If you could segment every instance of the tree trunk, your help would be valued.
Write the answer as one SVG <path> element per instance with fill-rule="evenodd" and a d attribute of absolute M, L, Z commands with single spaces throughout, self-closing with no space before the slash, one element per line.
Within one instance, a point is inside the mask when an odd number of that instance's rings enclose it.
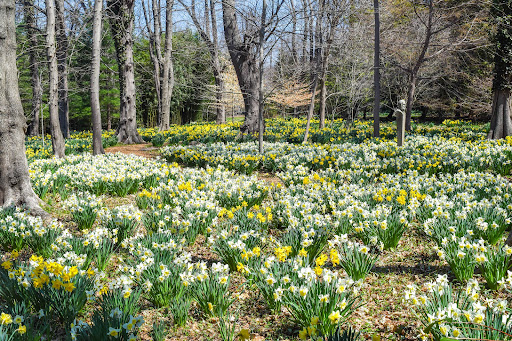
<path fill-rule="evenodd" d="M 406 110 L 406 116 L 405 127 L 406 131 L 411 131 L 411 122 L 412 106 L 414 99 L 417 80 L 417 75 L 416 73 L 412 73 L 409 78 L 409 83 L 407 99 Z"/>
<path fill-rule="evenodd" d="M 102 13 L 103 0 L 95 0 L 94 8 L 93 25 L 92 57 L 91 66 L 91 107 L 92 123 L 93 139 L 92 143 L 93 149 L 93 155 L 97 155 L 104 154 L 104 151 L 102 143 L 102 136 L 101 117 L 99 93 L 101 50 Z"/>
<path fill-rule="evenodd" d="M 292 26 L 291 49 L 291 54 L 293 62 L 293 63 L 297 63 L 297 52 L 296 41 L 297 21 L 297 13 L 295 7 L 294 0 L 290 1 L 290 3 L 291 9 L 290 7 Z"/>
<path fill-rule="evenodd" d="M 39 207 L 40 201 L 31 187 L 27 161 L 25 151 L 25 139 L 24 132 L 26 125 L 22 104 L 19 94 L 16 58 L 15 5 L 14 0 L 0 0 L 0 206 L 4 207 L 13 206 L 24 206 L 34 214 L 46 216 L 48 214 Z"/>
<path fill-rule="evenodd" d="M 33 136 L 38 136 L 40 127 L 39 122 L 39 114 L 41 106 L 42 96 L 42 88 L 41 79 L 39 73 L 39 63 L 37 55 L 37 51 L 38 41 L 37 36 L 35 12 L 33 0 L 25 0 L 23 3 L 25 20 L 27 27 L 27 39 L 30 45 L 29 50 L 29 54 L 31 78 L 32 93 L 31 114 L 31 121 L 26 135 Z"/>
<path fill-rule="evenodd" d="M 257 38 L 251 39 L 247 37 L 243 40 L 248 40 L 251 42 L 246 42 L 242 41 L 240 32 L 238 25 L 234 0 L 223 0 L 224 33 L 229 53 L 235 69 L 244 100 L 245 114 L 245 120 L 240 128 L 241 134 L 258 132 L 259 94 L 259 86 L 260 82 L 259 77 L 258 63 L 255 50 Z"/>
<path fill-rule="evenodd" d="M 512 135 L 512 125 L 511 112 L 512 114 L 511 105 L 511 95 L 510 90 L 503 89 L 505 90 L 495 90 L 493 97 L 492 114 L 491 119 L 490 130 L 488 134 L 488 139 L 500 139 Z"/>
<path fill-rule="evenodd" d="M 325 75 L 320 79 L 320 95 L 319 116 L 319 128 L 321 129 L 325 128 L 325 124 L 326 106 L 326 102 L 327 90 L 326 86 Z"/>
<path fill-rule="evenodd" d="M 380 137 L 380 94 L 381 90 L 380 83 L 380 25 L 379 0 L 374 0 L 374 18 L 375 22 L 374 41 L 374 101 L 373 116 L 374 122 L 373 129 L 374 127 L 373 137 Z"/>
<path fill-rule="evenodd" d="M 216 13 L 215 2 L 214 0 L 210 0 L 210 4 L 209 8 L 210 12 L 210 21 L 211 25 L 207 25 L 208 28 L 211 27 L 212 37 L 210 51 L 214 68 L 214 75 L 216 87 L 217 114 L 216 123 L 218 124 L 222 124 L 226 123 L 226 114 L 224 100 L 225 83 L 223 77 L 223 67 L 221 63 L 219 55 L 220 53 L 220 49 L 218 41 L 217 18 Z"/>
<path fill-rule="evenodd" d="M 55 0 L 46 0 L 47 26 L 47 35 L 46 39 L 47 43 L 47 53 L 49 64 L 49 102 L 50 124 L 52 140 L 52 146 L 54 155 L 59 158 L 65 156 L 65 145 L 63 136 L 59 122 L 58 101 L 58 69 L 56 52 L 55 31 Z"/>
<path fill-rule="evenodd" d="M 108 2 L 110 25 L 116 51 L 116 58 L 118 63 L 119 75 L 120 97 L 120 118 L 118 127 L 116 131 L 118 142 L 127 144 L 142 143 L 143 141 L 137 131 L 136 112 L 136 92 L 134 72 L 133 45 L 134 7 L 134 0 L 109 0 Z"/>
<path fill-rule="evenodd" d="M 112 91 L 115 87 L 115 82 L 114 75 L 113 71 L 109 71 L 107 76 L 109 76 L 107 81 L 109 92 L 109 99 L 107 105 L 107 131 L 113 130 L 112 129 L 112 106 L 110 96 L 110 91 Z"/>
<path fill-rule="evenodd" d="M 64 0 L 55 0 L 56 10 L 56 27 L 57 49 L 58 77 L 58 85 L 59 89 L 58 94 L 58 106 L 60 127 L 64 138 L 70 138 L 69 123 L 69 112 L 68 89 L 68 72 L 67 67 L 68 45 L 65 22 L 64 11 Z"/>
<path fill-rule="evenodd" d="M 225 108 L 224 99 L 225 84 L 222 75 L 218 75 L 213 78 L 215 78 L 216 92 L 216 115 L 217 115 L 216 119 L 216 123 L 218 124 L 222 124 L 226 123 L 226 112 Z"/>
<path fill-rule="evenodd" d="M 149 37 L 150 49 L 149 48 L 150 56 L 154 69 L 153 76 L 155 83 L 155 89 L 158 107 L 157 118 L 158 125 L 160 125 L 162 116 L 161 77 L 161 65 L 162 61 L 161 50 L 161 25 L 160 20 L 154 20 L 160 17 L 160 3 L 156 0 L 152 0 L 153 26 L 153 30 L 151 27 L 151 22 L 146 9 L 145 0 L 141 1 L 141 2 L 147 29 L 149 33 Z"/>
<path fill-rule="evenodd" d="M 170 129 L 170 113 L 171 99 L 174 83 L 174 77 L 172 57 L 172 45 L 173 23 L 172 12 L 173 10 L 174 0 L 167 0 L 166 5 L 166 23 L 165 42 L 162 69 L 162 88 L 161 92 L 162 102 L 162 113 L 161 122 L 159 128 L 160 131 L 165 131 Z"/>
<path fill-rule="evenodd" d="M 316 75 L 315 74 L 312 89 L 313 89 L 310 102 L 305 131 L 304 140 L 303 138 L 303 143 L 307 143 L 310 127 L 310 122 L 312 118 L 314 111 L 316 92 L 316 90 L 318 82 L 318 76 Z"/>
<path fill-rule="evenodd" d="M 264 68 L 264 51 L 265 29 L 266 17 L 267 5 L 266 0 L 263 0 L 260 31 L 259 38 L 259 51 L 258 55 L 259 69 L 259 94 L 258 98 L 259 102 L 258 105 L 259 109 L 258 114 L 258 131 L 259 153 L 263 155 L 264 119 L 263 111 L 264 109 L 264 96 L 262 84 Z"/>
<path fill-rule="evenodd" d="M 488 139 L 499 139 L 512 135 L 512 128 L 511 117 L 512 111 L 511 107 L 512 71 L 512 19 L 510 15 L 512 8 L 512 3 L 508 1 L 499 2 L 495 1 L 491 11 L 491 15 L 497 24 L 496 32 L 493 38 L 493 42 L 497 47 L 494 54 L 493 101 L 490 128 L 488 135 Z M 507 245 L 512 245 L 512 230 L 507 240 Z"/>

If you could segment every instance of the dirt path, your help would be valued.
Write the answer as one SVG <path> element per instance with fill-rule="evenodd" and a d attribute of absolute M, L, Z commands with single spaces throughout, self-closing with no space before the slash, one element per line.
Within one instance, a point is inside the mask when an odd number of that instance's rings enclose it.
<path fill-rule="evenodd" d="M 153 147 L 151 143 L 144 143 L 146 144 L 141 144 L 121 145 L 107 148 L 105 151 L 107 153 L 115 153 L 119 152 L 125 154 L 132 154 L 148 158 L 154 158 L 159 155 L 159 148 Z"/>

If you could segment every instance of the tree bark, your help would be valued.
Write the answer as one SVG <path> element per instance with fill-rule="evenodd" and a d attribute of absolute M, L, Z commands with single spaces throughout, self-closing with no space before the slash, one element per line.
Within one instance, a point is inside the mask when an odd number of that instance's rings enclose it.
<path fill-rule="evenodd" d="M 326 84 L 325 75 L 320 79 L 320 95 L 319 116 L 319 128 L 321 129 L 325 128 L 326 105 L 326 101 L 327 91 Z"/>
<path fill-rule="evenodd" d="M 108 4 L 110 25 L 116 51 L 116 55 L 119 71 L 120 101 L 120 118 L 118 127 L 116 131 L 118 142 L 127 144 L 142 143 L 143 141 L 137 131 L 136 112 L 136 92 L 134 72 L 133 45 L 134 5 L 134 0 L 109 0 Z"/>
<path fill-rule="evenodd" d="M 258 97 L 259 101 L 258 105 L 259 109 L 258 114 L 258 127 L 259 133 L 258 137 L 259 147 L 259 153 L 263 155 L 264 119 L 263 111 L 264 109 L 264 96 L 262 84 L 264 68 L 264 51 L 265 29 L 266 17 L 267 5 L 266 0 L 263 0 L 262 10 L 260 31 L 259 38 L 259 51 L 258 55 L 259 69 L 259 95 Z"/>
<path fill-rule="evenodd" d="M 374 100 L 373 117 L 374 121 L 373 128 L 374 128 L 373 137 L 380 137 L 380 95 L 381 90 L 380 83 L 380 21 L 379 4 L 379 0 L 374 0 L 374 19 L 375 23 L 374 38 Z"/>
<path fill-rule="evenodd" d="M 0 206 L 4 207 L 13 206 L 24 206 L 34 214 L 47 216 L 47 213 L 43 211 L 39 205 L 40 201 L 31 187 L 27 161 L 25 151 L 25 139 L 24 132 L 26 125 L 22 104 L 19 94 L 16 59 L 15 0 L 0 0 Z"/>
<path fill-rule="evenodd" d="M 55 0 L 46 0 L 47 26 L 47 35 L 46 39 L 47 45 L 47 53 L 49 64 L 49 99 L 50 125 L 51 131 L 53 152 L 56 157 L 60 158 L 65 156 L 65 145 L 63 136 L 59 122 L 58 101 L 58 68 L 56 52 L 55 29 Z"/>
<path fill-rule="evenodd" d="M 511 117 L 512 111 L 511 107 L 512 105 L 511 98 L 511 94 L 510 90 L 502 89 L 504 90 L 495 90 L 493 97 L 492 114 L 491 119 L 490 130 L 488 134 L 488 139 L 500 139 L 512 135 L 512 121 Z"/>
<path fill-rule="evenodd" d="M 112 129 L 112 106 L 110 98 L 108 102 L 107 105 L 107 131 L 113 130 Z M 108 81 L 107 79 L 108 88 L 111 92 L 115 87 L 115 82 L 114 73 L 111 69 L 108 72 Z M 110 97 L 110 93 L 109 96 Z"/>
<path fill-rule="evenodd" d="M 146 25 L 149 35 L 150 50 L 149 50 L 154 69 L 153 77 L 155 82 L 155 88 L 158 106 L 157 119 L 158 126 L 160 126 L 162 114 L 161 80 L 161 66 L 162 62 L 161 47 L 161 25 L 160 20 L 154 20 L 160 17 L 160 12 L 161 10 L 159 1 L 155 0 L 152 0 L 153 26 L 153 30 L 151 27 L 151 21 L 148 15 L 145 4 L 145 0 L 142 0 L 141 2 Z"/>
<path fill-rule="evenodd" d="M 170 129 L 170 113 L 171 99 L 174 83 L 174 77 L 172 57 L 172 46 L 173 24 L 172 12 L 173 10 L 174 0 L 166 0 L 166 25 L 165 40 L 163 61 L 162 70 L 162 88 L 161 92 L 162 102 L 162 113 L 161 122 L 159 128 L 160 131 L 165 131 Z M 159 21 L 159 18 L 155 18 L 154 21 Z"/>
<path fill-rule="evenodd" d="M 224 67 L 221 62 L 219 57 L 220 53 L 220 49 L 218 41 L 217 16 L 216 17 L 215 0 L 210 0 L 210 18 L 211 26 L 209 24 L 208 27 L 211 27 L 212 36 L 212 45 L 210 48 L 211 55 L 214 72 L 214 75 L 216 87 L 216 98 L 217 104 L 216 110 L 217 114 L 216 121 L 217 124 L 222 124 L 226 123 L 226 113 L 224 99 L 225 83 L 223 77 L 223 71 Z"/>
<path fill-rule="evenodd" d="M 70 138 L 69 123 L 68 76 L 67 62 L 68 50 L 68 40 L 66 30 L 64 11 L 64 0 L 55 0 L 56 10 L 56 27 L 57 49 L 58 77 L 59 78 L 58 85 L 59 89 L 58 94 L 58 106 L 60 127 L 64 138 Z"/>
<path fill-rule="evenodd" d="M 27 27 L 27 39 L 30 45 L 29 50 L 29 55 L 31 78 L 32 95 L 31 110 L 31 121 L 27 131 L 27 136 L 38 136 L 40 127 L 39 122 L 39 114 L 41 106 L 42 96 L 42 89 L 41 78 L 39 74 L 39 62 L 37 54 L 38 38 L 37 40 L 36 21 L 35 12 L 33 0 L 25 0 L 23 3 L 25 20 Z"/>
<path fill-rule="evenodd" d="M 405 130 L 410 132 L 411 128 L 411 121 L 412 107 L 414 99 L 417 82 L 417 72 L 412 72 L 409 76 L 409 83 L 407 97 L 406 111 L 405 120 Z"/>
<path fill-rule="evenodd" d="M 304 139 L 303 138 L 303 143 L 307 143 L 310 127 L 310 122 L 312 118 L 314 111 L 316 93 L 316 89 L 318 84 L 318 78 L 317 73 L 314 77 L 312 89 L 313 89 L 310 102 L 306 125 Z"/>
<path fill-rule="evenodd" d="M 242 94 L 244 102 L 245 112 L 245 120 L 240 128 L 241 134 L 258 132 L 259 94 L 260 75 L 259 74 L 257 57 L 255 52 L 256 48 L 257 37 L 258 31 L 253 32 L 252 34 L 247 33 L 244 37 L 244 41 L 242 41 L 240 31 L 238 25 L 234 0 L 222 0 L 223 9 L 224 29 L 225 37 L 229 53 L 235 69 Z"/>
<path fill-rule="evenodd" d="M 101 117 L 99 93 L 100 88 L 99 84 L 100 80 L 101 45 L 102 15 L 103 0 L 95 0 L 93 22 L 93 39 L 91 69 L 91 107 L 92 123 L 93 139 L 92 143 L 93 149 L 93 155 L 97 155 L 104 154 L 104 151 L 102 143 L 102 136 Z"/>
<path fill-rule="evenodd" d="M 214 70 L 214 74 L 216 89 L 216 124 L 225 124 L 226 122 L 226 113 L 224 101 L 225 82 L 224 81 L 221 74 L 217 74 Z"/>
<path fill-rule="evenodd" d="M 495 1 L 491 11 L 491 15 L 497 24 L 496 31 L 493 41 L 497 47 L 495 52 L 494 59 L 493 99 L 490 129 L 488 135 L 488 139 L 500 139 L 512 135 L 512 121 L 511 117 L 512 111 L 511 107 L 512 71 L 512 19 L 510 16 L 512 9 L 512 2 L 508 1 L 501 2 Z M 512 245 L 512 229 L 507 240 L 507 244 Z"/>

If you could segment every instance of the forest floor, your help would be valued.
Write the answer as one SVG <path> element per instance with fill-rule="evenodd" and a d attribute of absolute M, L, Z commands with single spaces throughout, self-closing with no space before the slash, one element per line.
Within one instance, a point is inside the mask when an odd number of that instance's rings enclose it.
<path fill-rule="evenodd" d="M 115 146 L 104 149 L 106 153 L 117 153 L 119 152 L 125 154 L 132 154 L 148 158 L 154 158 L 158 156 L 160 147 L 153 147 L 151 143 L 146 143 L 144 144 L 120 145 Z"/>

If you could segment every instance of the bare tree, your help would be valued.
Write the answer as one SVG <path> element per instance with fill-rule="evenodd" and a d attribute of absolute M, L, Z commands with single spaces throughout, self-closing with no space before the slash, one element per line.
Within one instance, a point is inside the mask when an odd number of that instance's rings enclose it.
<path fill-rule="evenodd" d="M 259 111 L 259 100 L 260 74 L 258 56 L 260 43 L 259 38 L 261 27 L 258 19 L 254 17 L 255 9 L 252 10 L 252 15 L 246 14 L 243 16 L 245 29 L 242 33 L 239 27 L 237 11 L 239 11 L 235 5 L 235 0 L 222 0 L 224 28 L 224 34 L 229 53 L 235 69 L 244 100 L 245 112 L 245 120 L 240 129 L 241 133 L 256 133 L 259 129 L 259 123 L 258 119 Z M 284 0 L 277 0 L 271 7 L 271 12 L 266 22 L 260 24 L 266 27 L 266 33 L 264 41 L 276 30 L 276 24 L 279 20 L 278 15 Z"/>
<path fill-rule="evenodd" d="M 93 31 L 91 71 L 91 112 L 92 118 L 93 144 L 93 155 L 103 154 L 104 152 L 102 141 L 101 117 L 99 92 L 100 88 L 99 84 L 100 78 L 101 45 L 102 15 L 103 0 L 95 0 L 93 22 Z"/>
<path fill-rule="evenodd" d="M 374 20 L 375 24 L 374 43 L 374 106 L 373 110 L 374 128 L 373 137 L 379 137 L 380 135 L 380 74 L 380 21 L 379 4 L 379 0 L 374 0 Z"/>
<path fill-rule="evenodd" d="M 258 138 L 259 146 L 259 153 L 263 155 L 263 145 L 264 123 L 264 118 L 263 114 L 264 110 L 264 100 L 263 83 L 262 85 L 264 70 L 264 50 L 265 32 L 267 9 L 267 4 L 266 0 L 263 0 L 259 36 L 259 51 L 258 55 L 259 67 L 259 95 L 258 102 L 259 100 L 258 123 L 258 130 L 259 134 Z"/>
<path fill-rule="evenodd" d="M 137 131 L 136 112 L 136 94 L 134 70 L 133 47 L 134 5 L 134 0 L 108 0 L 107 3 L 111 30 L 116 51 L 116 55 L 119 71 L 120 99 L 120 119 L 116 134 L 119 142 L 127 144 L 142 143 L 143 141 Z"/>
<path fill-rule="evenodd" d="M 326 82 L 326 74 L 328 66 L 328 60 L 330 53 L 336 30 L 340 23 L 343 12 L 339 9 L 342 4 L 342 0 L 320 0 L 315 4 L 317 11 L 315 29 L 315 51 L 314 55 L 315 65 L 313 79 L 312 92 L 310 106 L 308 114 L 305 133 L 303 143 L 307 142 L 310 126 L 310 121 L 313 115 L 314 110 L 316 93 L 318 84 L 320 83 L 320 106 L 319 110 L 320 128 L 325 128 L 325 122 L 326 100 L 327 95 Z"/>
<path fill-rule="evenodd" d="M 50 123 L 53 152 L 55 156 L 60 158 L 65 156 L 65 145 L 64 140 L 59 122 L 58 103 L 58 68 L 56 50 L 56 42 L 55 38 L 56 30 L 55 5 L 55 0 L 46 0 L 46 5 L 47 25 L 46 32 L 47 54 L 49 65 L 49 101 Z"/>
<path fill-rule="evenodd" d="M 161 27 L 161 5 L 159 0 L 152 0 L 152 17 L 149 16 L 146 8 L 145 1 L 143 0 L 142 7 L 147 29 L 149 34 L 150 48 L 150 55 L 153 62 L 154 70 L 154 75 L 158 104 L 158 118 L 159 128 L 161 131 L 168 130 L 170 126 L 170 109 L 172 93 L 174 85 L 174 76 L 172 56 L 173 14 L 174 0 L 166 0 L 165 38 L 164 45 L 164 51 L 162 54 L 161 43 L 161 38 L 163 34 Z M 154 22 L 151 26 L 151 18 Z"/>
<path fill-rule="evenodd" d="M 161 41 L 162 32 L 161 27 L 161 20 L 155 20 L 160 19 L 161 9 L 160 2 L 157 0 L 152 0 L 152 16 L 148 16 L 148 10 L 146 9 L 145 0 L 141 1 L 144 16 L 149 36 L 150 49 L 149 50 L 154 69 L 153 75 L 155 84 L 155 89 L 158 106 L 158 112 L 157 121 L 160 126 L 162 114 L 161 79 L 161 66 L 162 62 Z M 153 18 L 153 28 L 151 28 L 151 17 Z"/>
<path fill-rule="evenodd" d="M 394 11 L 387 10 L 388 16 L 386 34 L 386 53 L 391 56 L 399 63 L 399 67 L 408 75 L 406 114 L 406 130 L 411 131 L 411 114 L 414 100 L 417 94 L 418 84 L 421 78 L 421 70 L 434 60 L 447 53 L 464 47 L 472 37 L 471 33 L 479 27 L 478 22 L 482 14 L 481 7 L 473 0 L 451 2 L 436 0 L 418 2 L 411 0 L 406 2 L 393 4 L 397 7 Z M 405 22 L 408 27 L 396 23 L 400 20 Z"/>
<path fill-rule="evenodd" d="M 170 114 L 171 98 L 174 85 L 174 75 L 172 57 L 172 47 L 173 25 L 172 11 L 173 13 L 174 0 L 166 0 L 166 28 L 165 35 L 164 52 L 162 70 L 162 82 L 161 84 L 162 88 L 161 92 L 162 104 L 162 109 L 161 120 L 159 128 L 162 131 L 169 130 L 170 126 Z"/>
<path fill-rule="evenodd" d="M 30 136 L 35 136 L 39 135 L 39 115 L 42 99 L 42 89 L 41 78 L 39 72 L 39 62 L 37 52 L 38 45 L 37 32 L 37 25 L 35 13 L 34 2 L 33 0 L 26 0 L 23 2 L 25 22 L 27 26 L 27 39 L 29 43 L 29 57 L 31 77 L 32 94 L 31 111 L 31 121 L 27 133 Z"/>
<path fill-rule="evenodd" d="M 19 94 L 16 58 L 15 0 L 0 0 L 0 206 L 4 207 L 11 206 L 19 206 L 23 205 L 34 214 L 47 215 L 39 206 L 40 201 L 31 187 L 27 161 L 25 151 L 25 140 L 24 131 L 26 127 L 26 122 Z"/>
<path fill-rule="evenodd" d="M 184 7 L 191 18 L 202 39 L 207 46 L 210 54 L 216 89 L 215 91 L 216 99 L 216 104 L 215 102 L 217 116 L 216 121 L 218 125 L 226 122 L 224 99 L 225 83 L 224 84 L 223 74 L 225 67 L 221 61 L 220 56 L 220 48 L 218 40 L 218 35 L 216 9 L 216 0 L 204 0 L 204 18 L 203 23 L 200 22 L 196 10 L 196 4 L 195 0 L 191 0 L 189 5 L 186 4 L 184 0 L 178 0 Z"/>
<path fill-rule="evenodd" d="M 58 88 L 59 86 L 58 96 L 59 120 L 62 133 L 65 138 L 70 138 L 69 123 L 68 76 L 68 70 L 67 66 L 68 58 L 68 40 L 64 11 L 64 0 L 55 0 L 56 16 L 57 61 L 58 65 Z"/>

